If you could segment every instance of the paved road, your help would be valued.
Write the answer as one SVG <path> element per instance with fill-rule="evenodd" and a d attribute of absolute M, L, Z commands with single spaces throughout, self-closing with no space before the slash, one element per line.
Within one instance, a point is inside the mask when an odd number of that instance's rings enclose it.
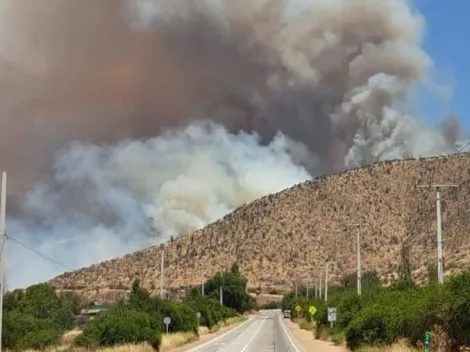
<path fill-rule="evenodd" d="M 250 319 L 232 330 L 203 344 L 185 351 L 186 352 L 304 352 L 304 350 L 286 328 L 279 310 L 264 311 L 259 315 Z"/>

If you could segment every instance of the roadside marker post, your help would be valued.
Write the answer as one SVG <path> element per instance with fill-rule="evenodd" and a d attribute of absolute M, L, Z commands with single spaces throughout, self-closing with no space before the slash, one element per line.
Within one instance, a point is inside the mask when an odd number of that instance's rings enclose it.
<path fill-rule="evenodd" d="M 429 330 L 426 330 L 424 333 L 423 340 L 425 351 L 425 352 L 429 352 L 430 350 L 431 334 Z"/>
<path fill-rule="evenodd" d="M 171 318 L 167 316 L 167 317 L 164 318 L 164 321 L 163 321 L 166 326 L 166 333 L 168 336 L 169 332 L 169 326 L 171 322 Z"/>

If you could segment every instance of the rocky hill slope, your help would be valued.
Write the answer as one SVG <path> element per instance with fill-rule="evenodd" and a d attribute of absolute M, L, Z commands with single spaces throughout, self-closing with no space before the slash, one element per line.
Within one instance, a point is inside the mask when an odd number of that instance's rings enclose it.
<path fill-rule="evenodd" d="M 361 223 L 363 270 L 376 269 L 385 283 L 390 282 L 396 275 L 403 239 L 409 239 L 413 275 L 420 281 L 427 278 L 427 266 L 436 259 L 436 238 L 435 191 L 417 186 L 431 183 L 458 184 L 459 188 L 442 189 L 444 251 L 446 275 L 469 266 L 470 258 L 470 166 L 470 154 L 458 154 L 450 157 L 402 160 L 381 163 L 325 177 L 298 185 L 277 194 L 273 194 L 241 207 L 221 220 L 193 233 L 166 244 L 150 248 L 57 277 L 50 282 L 60 290 L 75 290 L 92 299 L 103 301 L 112 300 L 129 290 L 135 277 L 140 277 L 145 287 L 154 293 L 158 291 L 160 272 L 160 255 L 164 248 L 166 257 L 165 290 L 181 290 L 192 285 L 197 285 L 220 269 L 229 267 L 236 261 L 249 281 L 249 291 L 270 292 L 287 290 L 296 279 L 299 283 L 311 283 L 324 273 L 325 263 L 332 260 L 330 276 L 334 281 L 355 270 L 355 229 L 352 223 Z"/>

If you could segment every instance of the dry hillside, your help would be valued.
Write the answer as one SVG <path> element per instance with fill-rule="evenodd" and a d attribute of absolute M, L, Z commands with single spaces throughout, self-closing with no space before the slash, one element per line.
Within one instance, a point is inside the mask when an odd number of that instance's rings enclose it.
<path fill-rule="evenodd" d="M 468 267 L 470 258 L 470 243 L 467 238 L 470 231 L 470 154 L 461 154 L 450 157 L 385 162 L 300 184 L 277 194 L 273 194 L 241 207 L 221 220 L 193 233 L 166 244 L 165 289 L 177 290 L 198 284 L 222 268 L 228 268 L 236 261 L 249 281 L 249 291 L 268 292 L 287 289 L 294 280 L 305 283 L 314 281 L 324 269 L 326 261 L 336 261 L 329 274 L 336 280 L 355 270 L 356 265 L 354 228 L 346 224 L 354 222 L 361 222 L 363 270 L 376 269 L 386 283 L 396 275 L 403 238 L 410 238 L 413 275 L 419 280 L 427 279 L 427 264 L 435 260 L 435 191 L 416 187 L 419 185 L 433 183 L 456 183 L 459 188 L 442 190 L 445 268 L 447 274 Z M 95 300 L 110 300 L 126 292 L 135 277 L 140 277 L 145 287 L 156 293 L 158 289 L 162 245 L 147 249 L 57 277 L 50 282 L 60 290 L 76 290 Z"/>

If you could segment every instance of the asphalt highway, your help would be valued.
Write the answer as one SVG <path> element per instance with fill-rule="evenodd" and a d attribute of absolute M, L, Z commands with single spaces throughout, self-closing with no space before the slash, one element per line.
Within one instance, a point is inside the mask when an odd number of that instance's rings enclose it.
<path fill-rule="evenodd" d="M 257 316 L 251 318 L 235 328 L 203 344 L 187 350 L 184 352 L 304 352 L 304 350 L 288 330 L 283 321 L 283 318 L 279 310 L 268 310 L 262 312 Z"/>

